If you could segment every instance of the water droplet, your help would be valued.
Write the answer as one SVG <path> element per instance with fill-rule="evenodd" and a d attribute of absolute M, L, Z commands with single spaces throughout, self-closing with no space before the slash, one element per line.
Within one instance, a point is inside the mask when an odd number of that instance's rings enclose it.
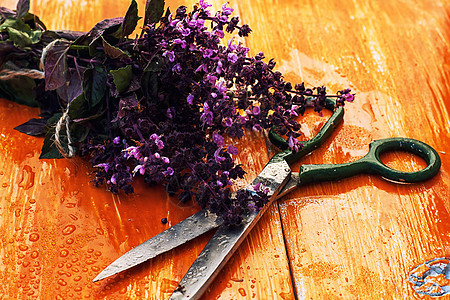
<path fill-rule="evenodd" d="M 32 170 L 32 169 L 29 165 L 25 165 L 22 170 L 22 175 L 21 180 L 18 185 L 20 187 L 21 187 L 26 190 L 30 188 L 34 185 L 35 174 Z"/>
<path fill-rule="evenodd" d="M 76 227 L 73 225 L 68 225 L 62 230 L 62 234 L 64 235 L 68 235 L 72 233 L 76 230 Z"/>
<path fill-rule="evenodd" d="M 69 253 L 70 252 L 66 249 L 64 249 L 60 251 L 60 256 L 63 257 L 67 257 Z"/>
<path fill-rule="evenodd" d="M 37 233 L 31 233 L 29 237 L 29 239 L 30 241 L 35 242 L 39 240 L 39 234 Z"/>
<path fill-rule="evenodd" d="M 3 183 L 2 186 L 4 188 L 8 187 L 8 184 L 7 183 Z"/>
<path fill-rule="evenodd" d="M 26 251 L 29 247 L 25 245 L 19 245 L 19 247 L 18 248 L 22 251 Z"/>
<path fill-rule="evenodd" d="M 91 264 L 94 264 L 95 262 L 95 261 L 91 259 L 88 259 L 84 262 L 89 265 Z"/>
<path fill-rule="evenodd" d="M 67 282 L 62 279 L 59 279 L 57 282 L 58 284 L 62 286 L 66 286 L 67 284 Z"/>
<path fill-rule="evenodd" d="M 80 281 L 82 277 L 80 276 L 76 276 L 75 278 L 74 276 L 74 281 Z"/>
<path fill-rule="evenodd" d="M 238 291 L 241 295 L 241 296 L 245 297 L 246 296 L 246 292 L 243 288 L 239 288 Z"/>
<path fill-rule="evenodd" d="M 21 213 L 21 209 L 16 209 L 15 211 L 15 215 L 16 217 L 20 217 Z"/>
<path fill-rule="evenodd" d="M 75 241 L 71 238 L 70 238 L 66 241 L 67 244 L 71 244 Z"/>
<path fill-rule="evenodd" d="M 39 252 L 37 251 L 33 251 L 31 254 L 31 258 L 35 259 L 36 258 L 39 256 Z"/>
<path fill-rule="evenodd" d="M 31 199 L 30 198 L 29 203 L 33 204 L 37 202 L 36 201 L 35 199 Z"/>

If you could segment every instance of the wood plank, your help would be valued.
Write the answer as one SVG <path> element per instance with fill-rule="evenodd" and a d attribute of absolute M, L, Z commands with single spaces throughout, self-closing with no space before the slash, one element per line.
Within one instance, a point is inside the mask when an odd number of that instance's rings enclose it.
<path fill-rule="evenodd" d="M 192 242 L 122 274 L 94 284 L 90 282 L 98 272 L 126 251 L 197 211 L 199 207 L 182 205 L 166 195 L 161 187 L 149 188 L 138 180 L 135 185 L 135 195 L 112 195 L 103 188 L 96 188 L 90 185 L 91 176 L 88 164 L 82 157 L 68 160 L 38 160 L 39 152 L 43 140 L 18 133 L 12 128 L 37 115 L 39 111 L 14 104 L 5 100 L 0 100 L 0 133 L 2 137 L 0 160 L 4 162 L 2 177 L 4 186 L 0 193 L 0 204 L 4 218 L 1 223 L 2 249 L 0 260 L 4 268 L 0 278 L 15 278 L 6 285 L 0 287 L 0 298 L 42 298 L 55 297 L 59 299 L 73 298 L 156 299 L 168 298 L 212 234 L 207 234 Z M 207 292 L 203 299 L 236 299 L 277 297 L 281 299 L 293 299 L 293 289 L 277 206 L 272 206 Z M 49 28 L 87 31 L 97 22 L 105 18 L 123 16 L 130 1 L 87 1 L 80 7 L 80 1 L 65 2 L 38 0 L 32 2 L 32 11 L 39 16 Z M 251 134 L 237 143 L 242 150 L 238 159 L 245 167 L 248 174 L 238 185 L 243 186 L 256 176 L 269 159 L 263 137 Z M 182 1 L 168 1 L 168 5 L 174 10 Z M 165 216 L 170 222 L 164 226 L 160 221 Z M 223 3 L 214 0 L 214 7 L 220 7 Z M 143 8 L 144 0 L 138 4 Z M 193 5 L 193 1 L 184 4 Z"/>
<path fill-rule="evenodd" d="M 299 78 L 313 84 L 324 84 L 336 90 L 349 86 L 357 92 L 357 101 L 346 106 L 345 123 L 325 146 L 301 163 L 337 163 L 355 160 L 367 151 L 367 144 L 370 140 L 393 136 L 406 136 L 422 140 L 430 144 L 440 152 L 443 163 L 442 171 L 437 177 L 423 184 L 411 185 L 394 185 L 374 176 L 362 176 L 338 182 L 309 185 L 301 188 L 279 205 L 297 294 L 302 299 L 410 299 L 418 296 L 408 283 L 408 273 L 418 264 L 436 257 L 449 256 L 449 229 L 445 225 L 449 218 L 448 177 L 448 94 L 448 55 L 449 35 L 448 9 L 442 1 L 422 1 L 416 5 L 405 7 L 404 3 L 379 1 L 283 1 L 283 6 L 276 10 L 257 1 L 252 6 L 254 16 L 264 16 L 260 23 L 271 23 L 265 30 L 267 37 L 253 42 L 265 46 L 270 56 L 284 58 L 280 68 L 292 78 Z M 385 157 L 395 168 L 419 169 L 424 163 L 412 156 L 396 153 Z M 240 3 L 242 9 L 249 7 L 249 1 Z M 287 23 L 286 20 L 302 20 Z M 406 164 L 397 162 L 406 159 Z"/>

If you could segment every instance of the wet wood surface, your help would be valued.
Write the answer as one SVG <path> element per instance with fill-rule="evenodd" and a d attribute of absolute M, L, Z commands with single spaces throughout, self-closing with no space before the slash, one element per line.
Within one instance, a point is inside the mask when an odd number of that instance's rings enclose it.
<path fill-rule="evenodd" d="M 269 0 L 234 0 L 229 2 L 236 12 L 255 32 L 243 42 L 255 53 L 263 51 L 267 58 L 276 58 L 278 68 L 291 82 L 303 82 L 311 86 L 324 85 L 333 91 L 349 87 L 357 93 L 356 102 L 347 105 L 344 123 L 323 146 L 294 166 L 295 171 L 304 163 L 338 163 L 356 160 L 367 152 L 369 142 L 380 138 L 402 136 L 422 140 L 436 149 L 442 158 L 442 169 L 434 179 L 419 184 L 399 185 L 375 176 L 362 175 L 332 183 L 319 183 L 303 186 L 273 205 L 204 295 L 203 299 L 428 299 L 415 291 L 408 280 L 409 273 L 418 265 L 434 258 L 450 256 L 450 202 L 449 198 L 450 142 L 450 4 L 444 0 L 396 1 L 321 0 L 317 1 Z M 38 160 L 43 139 L 19 134 L 14 127 L 37 115 L 40 111 L 1 99 L 0 104 L 0 281 L 0 299 L 167 299 L 211 235 L 204 236 L 122 274 L 97 283 L 91 282 L 95 275 L 123 253 L 195 212 L 198 208 L 192 205 L 182 205 L 166 195 L 161 187 L 150 188 L 137 181 L 134 195 L 112 195 L 103 188 L 92 187 L 89 164 L 82 158 L 63 160 Z M 49 29 L 88 30 L 102 19 L 125 15 L 129 1 L 70 1 L 32 0 L 31 11 L 39 16 Z M 242 185 L 252 179 L 275 152 L 262 136 L 251 135 L 239 142 L 241 152 L 239 159 L 248 173 Z M 383 160 L 392 167 L 412 171 L 426 166 L 423 161 L 409 154 L 397 152 L 384 155 Z M 302 122 L 306 138 L 324 124 L 324 118 L 310 113 Z M 191 7 L 196 1 L 165 1 L 173 9 L 182 4 Z M 14 8 L 16 0 L 4 0 L 2 5 Z M 219 10 L 222 1 L 209 1 Z M 169 223 L 164 226 L 159 220 L 168 217 Z M 142 14 L 145 1 L 141 0 L 139 6 Z M 446 278 L 441 278 L 441 285 L 447 285 Z"/>

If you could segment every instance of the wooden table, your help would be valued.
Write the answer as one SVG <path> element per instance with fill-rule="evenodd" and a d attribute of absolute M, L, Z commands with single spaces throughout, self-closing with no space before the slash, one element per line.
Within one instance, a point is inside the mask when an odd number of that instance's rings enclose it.
<path fill-rule="evenodd" d="M 300 163 L 337 163 L 355 160 L 365 154 L 370 140 L 387 137 L 402 136 L 423 140 L 439 151 L 442 161 L 442 171 L 433 179 L 422 184 L 398 185 L 374 176 L 363 175 L 333 183 L 312 184 L 301 188 L 272 206 L 202 298 L 207 299 L 396 299 L 428 298 L 415 293 L 408 281 L 408 274 L 415 266 L 433 258 L 450 256 L 450 202 L 449 198 L 450 142 L 450 3 L 445 0 L 390 1 L 326 0 L 230 0 L 230 6 L 255 31 L 245 42 L 254 53 L 263 51 L 268 58 L 274 57 L 287 80 L 315 86 L 323 84 L 333 91 L 349 87 L 357 93 L 356 102 L 346 106 L 345 121 L 326 144 Z M 181 205 L 166 195 L 161 187 L 149 188 L 137 181 L 134 195 L 115 195 L 91 185 L 90 168 L 84 159 L 38 160 L 43 140 L 16 132 L 13 128 L 40 113 L 37 109 L 22 106 L 2 99 L 0 105 L 0 299 L 167 299 L 211 235 L 206 235 L 188 244 L 114 277 L 97 283 L 90 282 L 97 273 L 123 253 L 195 212 L 198 208 L 192 205 Z M 51 29 L 89 30 L 96 22 L 108 17 L 123 16 L 129 4 L 126 0 L 94 0 L 76 1 L 33 0 L 31 8 Z M 257 174 L 273 152 L 262 136 L 250 135 L 240 142 L 242 151 L 239 159 L 248 172 L 247 181 Z M 408 170 L 420 169 L 425 163 L 412 155 L 399 152 L 386 155 L 382 158 L 393 167 Z M 305 123 L 305 136 L 322 125 L 325 119 L 310 113 Z M 181 4 L 191 7 L 196 1 L 169 1 L 165 3 L 174 9 Z M 7 0 L 5 5 L 14 8 L 16 0 Z M 213 0 L 214 8 L 220 8 L 222 1 Z M 164 216 L 170 221 L 166 226 L 159 221 Z M 142 13 L 145 1 L 138 2 Z"/>

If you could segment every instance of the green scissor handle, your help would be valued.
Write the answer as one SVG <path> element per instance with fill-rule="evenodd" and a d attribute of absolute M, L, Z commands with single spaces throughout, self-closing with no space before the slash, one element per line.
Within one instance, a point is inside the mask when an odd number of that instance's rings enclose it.
<path fill-rule="evenodd" d="M 424 181 L 430 179 L 438 173 L 441 165 L 441 161 L 437 152 L 430 146 L 420 141 L 407 138 L 388 138 L 374 141 L 370 143 L 370 149 L 367 155 L 357 161 L 341 164 L 302 165 L 300 169 L 299 179 L 299 184 L 317 181 L 329 181 L 338 180 L 359 174 L 364 173 L 376 174 L 393 181 L 404 183 L 412 183 Z M 269 138 L 272 143 L 282 151 L 272 158 L 273 161 L 283 159 L 290 163 L 298 160 L 319 147 L 343 119 L 344 111 L 343 107 L 335 108 L 335 103 L 332 99 L 326 98 L 326 108 L 334 112 L 316 136 L 309 140 L 302 143 L 303 147 L 295 153 L 289 149 L 288 141 L 275 132 L 275 128 L 272 128 L 269 133 Z M 424 159 L 427 163 L 427 167 L 419 171 L 413 172 L 406 172 L 393 169 L 387 166 L 381 161 L 380 156 L 384 152 L 401 150 L 413 153 Z"/>
<path fill-rule="evenodd" d="M 341 164 L 303 165 L 300 167 L 299 183 L 304 183 L 320 181 L 328 181 L 337 180 L 353 176 L 361 173 L 376 174 L 393 181 L 401 183 L 414 183 L 424 181 L 430 179 L 438 173 L 441 165 L 441 161 L 437 152 L 430 146 L 420 141 L 408 138 L 388 138 L 386 139 L 376 140 L 370 143 L 370 149 L 367 155 L 357 161 Z M 413 172 L 406 172 L 393 169 L 387 166 L 381 161 L 380 156 L 383 153 L 396 150 L 403 150 L 417 155 L 424 159 L 427 163 L 427 167 L 421 170 Z"/>
<path fill-rule="evenodd" d="M 318 133 L 311 139 L 307 141 L 302 141 L 302 148 L 298 151 L 294 153 L 294 152 L 288 149 L 289 147 L 288 141 L 281 136 L 277 134 L 274 127 L 270 130 L 269 134 L 269 138 L 272 143 L 278 148 L 283 151 L 274 156 L 272 160 L 284 159 L 290 164 L 298 160 L 311 152 L 317 148 L 322 145 L 326 138 L 328 138 L 337 126 L 342 122 L 344 114 L 344 107 L 335 107 L 335 102 L 332 98 L 327 98 L 325 108 L 333 112 L 332 116 L 328 120 Z"/>

